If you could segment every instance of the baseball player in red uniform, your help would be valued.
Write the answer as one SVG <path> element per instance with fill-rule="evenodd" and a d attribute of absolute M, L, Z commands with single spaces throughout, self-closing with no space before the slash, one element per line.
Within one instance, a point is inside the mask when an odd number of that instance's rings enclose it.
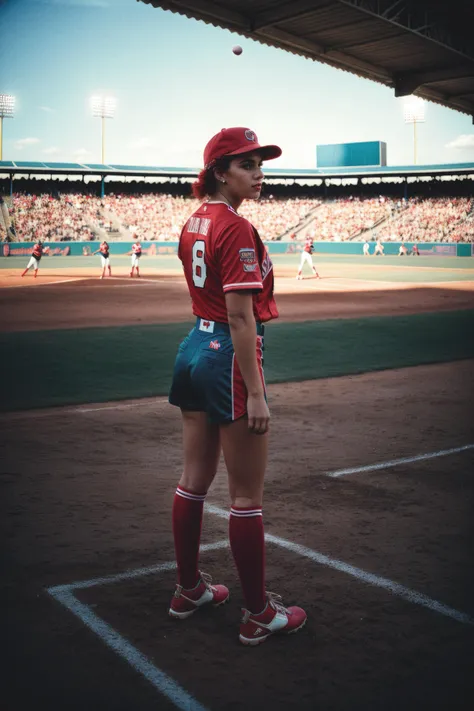
<path fill-rule="evenodd" d="M 313 274 L 316 278 L 320 278 L 318 273 L 315 268 L 313 264 L 312 255 L 314 251 L 314 245 L 312 237 L 307 237 L 301 255 L 300 263 L 296 279 L 302 279 L 302 272 L 305 262 L 308 263 L 312 270 Z"/>
<path fill-rule="evenodd" d="M 100 279 L 104 279 L 105 274 L 107 268 L 109 276 L 111 276 L 111 272 L 110 259 L 109 255 L 110 253 L 110 249 L 108 243 L 104 240 L 100 245 L 99 249 L 94 251 L 92 254 L 94 255 L 100 252 L 101 260 L 102 271 Z"/>
<path fill-rule="evenodd" d="M 34 270 L 34 278 L 36 278 L 38 272 L 40 261 L 43 255 L 44 248 L 41 240 L 38 240 L 33 249 L 31 255 L 30 259 L 26 268 L 21 275 L 23 278 L 32 266 Z"/>
<path fill-rule="evenodd" d="M 227 469 L 232 503 L 229 524 L 230 544 L 246 603 L 238 639 L 245 645 L 259 644 L 273 634 L 298 631 L 306 622 L 306 613 L 299 607 L 284 608 L 279 598 L 265 591 L 265 549 L 262 502 L 267 454 L 267 436 L 270 415 L 267 403 L 263 369 L 264 323 L 279 316 L 273 294 L 273 265 L 255 227 L 237 213 L 243 199 L 259 199 L 263 181 L 262 160 L 279 157 L 281 149 L 274 145 L 260 146 L 254 132 L 247 128 L 237 127 L 222 130 L 209 141 L 204 151 L 204 167 L 193 186 L 194 195 L 200 199 L 209 198 L 187 221 L 180 235 L 179 251 L 196 319 L 195 326 L 180 345 L 176 359 L 169 401 L 181 409 L 183 425 L 184 470 L 174 498 L 172 520 L 179 581 L 168 612 L 174 619 L 186 619 L 204 604 L 221 605 L 229 599 L 229 589 L 223 585 L 211 585 L 211 579 L 199 570 L 199 550 L 204 500 L 216 473 L 222 447 Z"/>
<path fill-rule="evenodd" d="M 141 257 L 142 253 L 142 248 L 141 244 L 138 239 L 132 246 L 132 250 L 131 267 L 130 277 L 133 278 L 134 270 L 136 270 L 137 277 L 140 277 L 139 268 L 139 261 Z"/>

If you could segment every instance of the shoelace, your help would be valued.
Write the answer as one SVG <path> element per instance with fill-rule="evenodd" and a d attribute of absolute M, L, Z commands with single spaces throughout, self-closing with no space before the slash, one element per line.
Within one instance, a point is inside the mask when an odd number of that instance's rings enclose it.
<path fill-rule="evenodd" d="M 204 573 L 200 570 L 200 577 L 202 581 L 205 585 L 208 590 L 212 587 L 212 576 L 209 574 Z"/>
<path fill-rule="evenodd" d="M 288 611 L 285 607 L 282 602 L 282 596 L 273 592 L 266 591 L 266 595 L 269 603 L 277 612 L 288 615 Z"/>
<path fill-rule="evenodd" d="M 200 578 L 199 582 L 203 582 L 205 586 L 208 590 L 212 588 L 212 576 L 199 570 Z M 181 596 L 184 588 L 177 583 L 176 588 L 174 595 L 177 599 Z"/>
<path fill-rule="evenodd" d="M 277 612 L 285 615 L 288 617 L 291 613 L 286 609 L 282 603 L 282 596 L 276 593 L 266 591 L 266 595 L 267 603 Z M 244 614 L 242 620 L 243 624 L 247 623 L 251 615 L 250 610 L 244 610 Z"/>

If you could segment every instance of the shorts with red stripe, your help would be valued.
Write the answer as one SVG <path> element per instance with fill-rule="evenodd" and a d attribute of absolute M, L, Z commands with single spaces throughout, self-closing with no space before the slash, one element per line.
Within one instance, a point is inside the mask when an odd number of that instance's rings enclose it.
<path fill-rule="evenodd" d="M 195 326 L 179 346 L 169 398 L 170 403 L 184 410 L 206 412 L 211 422 L 220 424 L 229 423 L 244 416 L 247 411 L 247 390 L 235 357 L 229 325 L 198 318 Z M 263 370 L 264 328 L 263 324 L 257 324 L 257 361 L 265 390 Z"/>

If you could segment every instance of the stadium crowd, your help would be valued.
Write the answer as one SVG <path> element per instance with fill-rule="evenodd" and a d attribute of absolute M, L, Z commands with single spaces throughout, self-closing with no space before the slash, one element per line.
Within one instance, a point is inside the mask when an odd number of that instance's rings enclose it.
<path fill-rule="evenodd" d="M 412 199 L 408 200 L 402 212 L 396 219 L 392 218 L 377 229 L 377 238 L 387 241 L 434 242 L 472 241 L 472 230 L 470 236 L 466 229 L 465 221 L 471 207 L 471 201 L 467 198 L 438 198 L 434 199 Z"/>
<path fill-rule="evenodd" d="M 315 240 L 332 241 L 345 241 L 373 227 L 380 221 L 386 219 L 396 208 L 396 202 L 388 198 L 383 197 L 362 199 L 352 197 L 323 203 L 316 212 L 307 234 Z"/>
<path fill-rule="evenodd" d="M 101 199 L 104 207 L 110 215 L 117 216 L 124 227 L 144 240 L 154 240 L 165 241 L 178 239 L 180 231 L 187 217 L 198 208 L 199 203 L 195 198 L 175 197 L 168 195 L 152 195 L 148 194 L 136 195 L 117 194 L 107 196 Z M 295 229 L 308 213 L 319 205 L 320 201 L 313 199 L 274 199 L 270 197 L 258 201 L 258 205 L 250 201 L 243 204 L 239 212 L 253 223 L 264 240 L 275 240 L 290 229 Z"/>
<path fill-rule="evenodd" d="M 23 241 L 32 241 L 40 239 L 46 241 L 87 240 L 94 239 L 94 233 L 89 226 L 96 218 L 88 207 L 83 204 L 86 198 L 80 195 L 75 196 L 74 203 L 69 195 L 65 195 L 58 198 L 53 197 L 49 194 L 35 195 L 16 193 L 12 196 L 12 206 L 10 210 L 10 218 L 17 238 Z"/>
<path fill-rule="evenodd" d="M 316 197 L 294 197 L 290 198 L 267 196 L 256 202 L 248 201 L 241 206 L 240 213 L 254 224 L 264 240 L 299 239 L 310 235 L 314 240 L 339 241 L 364 238 L 406 242 L 474 242 L 474 200 L 467 198 L 412 198 L 408 200 L 386 197 L 349 197 L 323 201 Z M 172 241 L 178 239 L 182 225 L 199 204 L 194 198 L 161 193 L 109 194 L 103 197 L 79 193 L 65 193 L 60 195 L 13 193 L 10 214 L 17 238 L 23 241 L 41 239 L 46 241 L 87 240 L 103 239 L 107 232 L 115 231 L 116 236 L 111 239 L 132 239 L 134 235 L 143 241 Z M 0 240 L 5 238 L 5 232 L 0 225 Z"/>

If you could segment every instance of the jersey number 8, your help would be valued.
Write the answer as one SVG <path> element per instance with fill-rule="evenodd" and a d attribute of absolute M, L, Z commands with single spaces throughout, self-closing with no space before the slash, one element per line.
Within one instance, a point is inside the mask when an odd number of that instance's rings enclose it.
<path fill-rule="evenodd" d="M 204 288 L 207 274 L 207 268 L 204 260 L 205 246 L 205 242 L 202 240 L 197 240 L 193 246 L 193 255 L 192 268 L 193 282 L 196 287 Z"/>

